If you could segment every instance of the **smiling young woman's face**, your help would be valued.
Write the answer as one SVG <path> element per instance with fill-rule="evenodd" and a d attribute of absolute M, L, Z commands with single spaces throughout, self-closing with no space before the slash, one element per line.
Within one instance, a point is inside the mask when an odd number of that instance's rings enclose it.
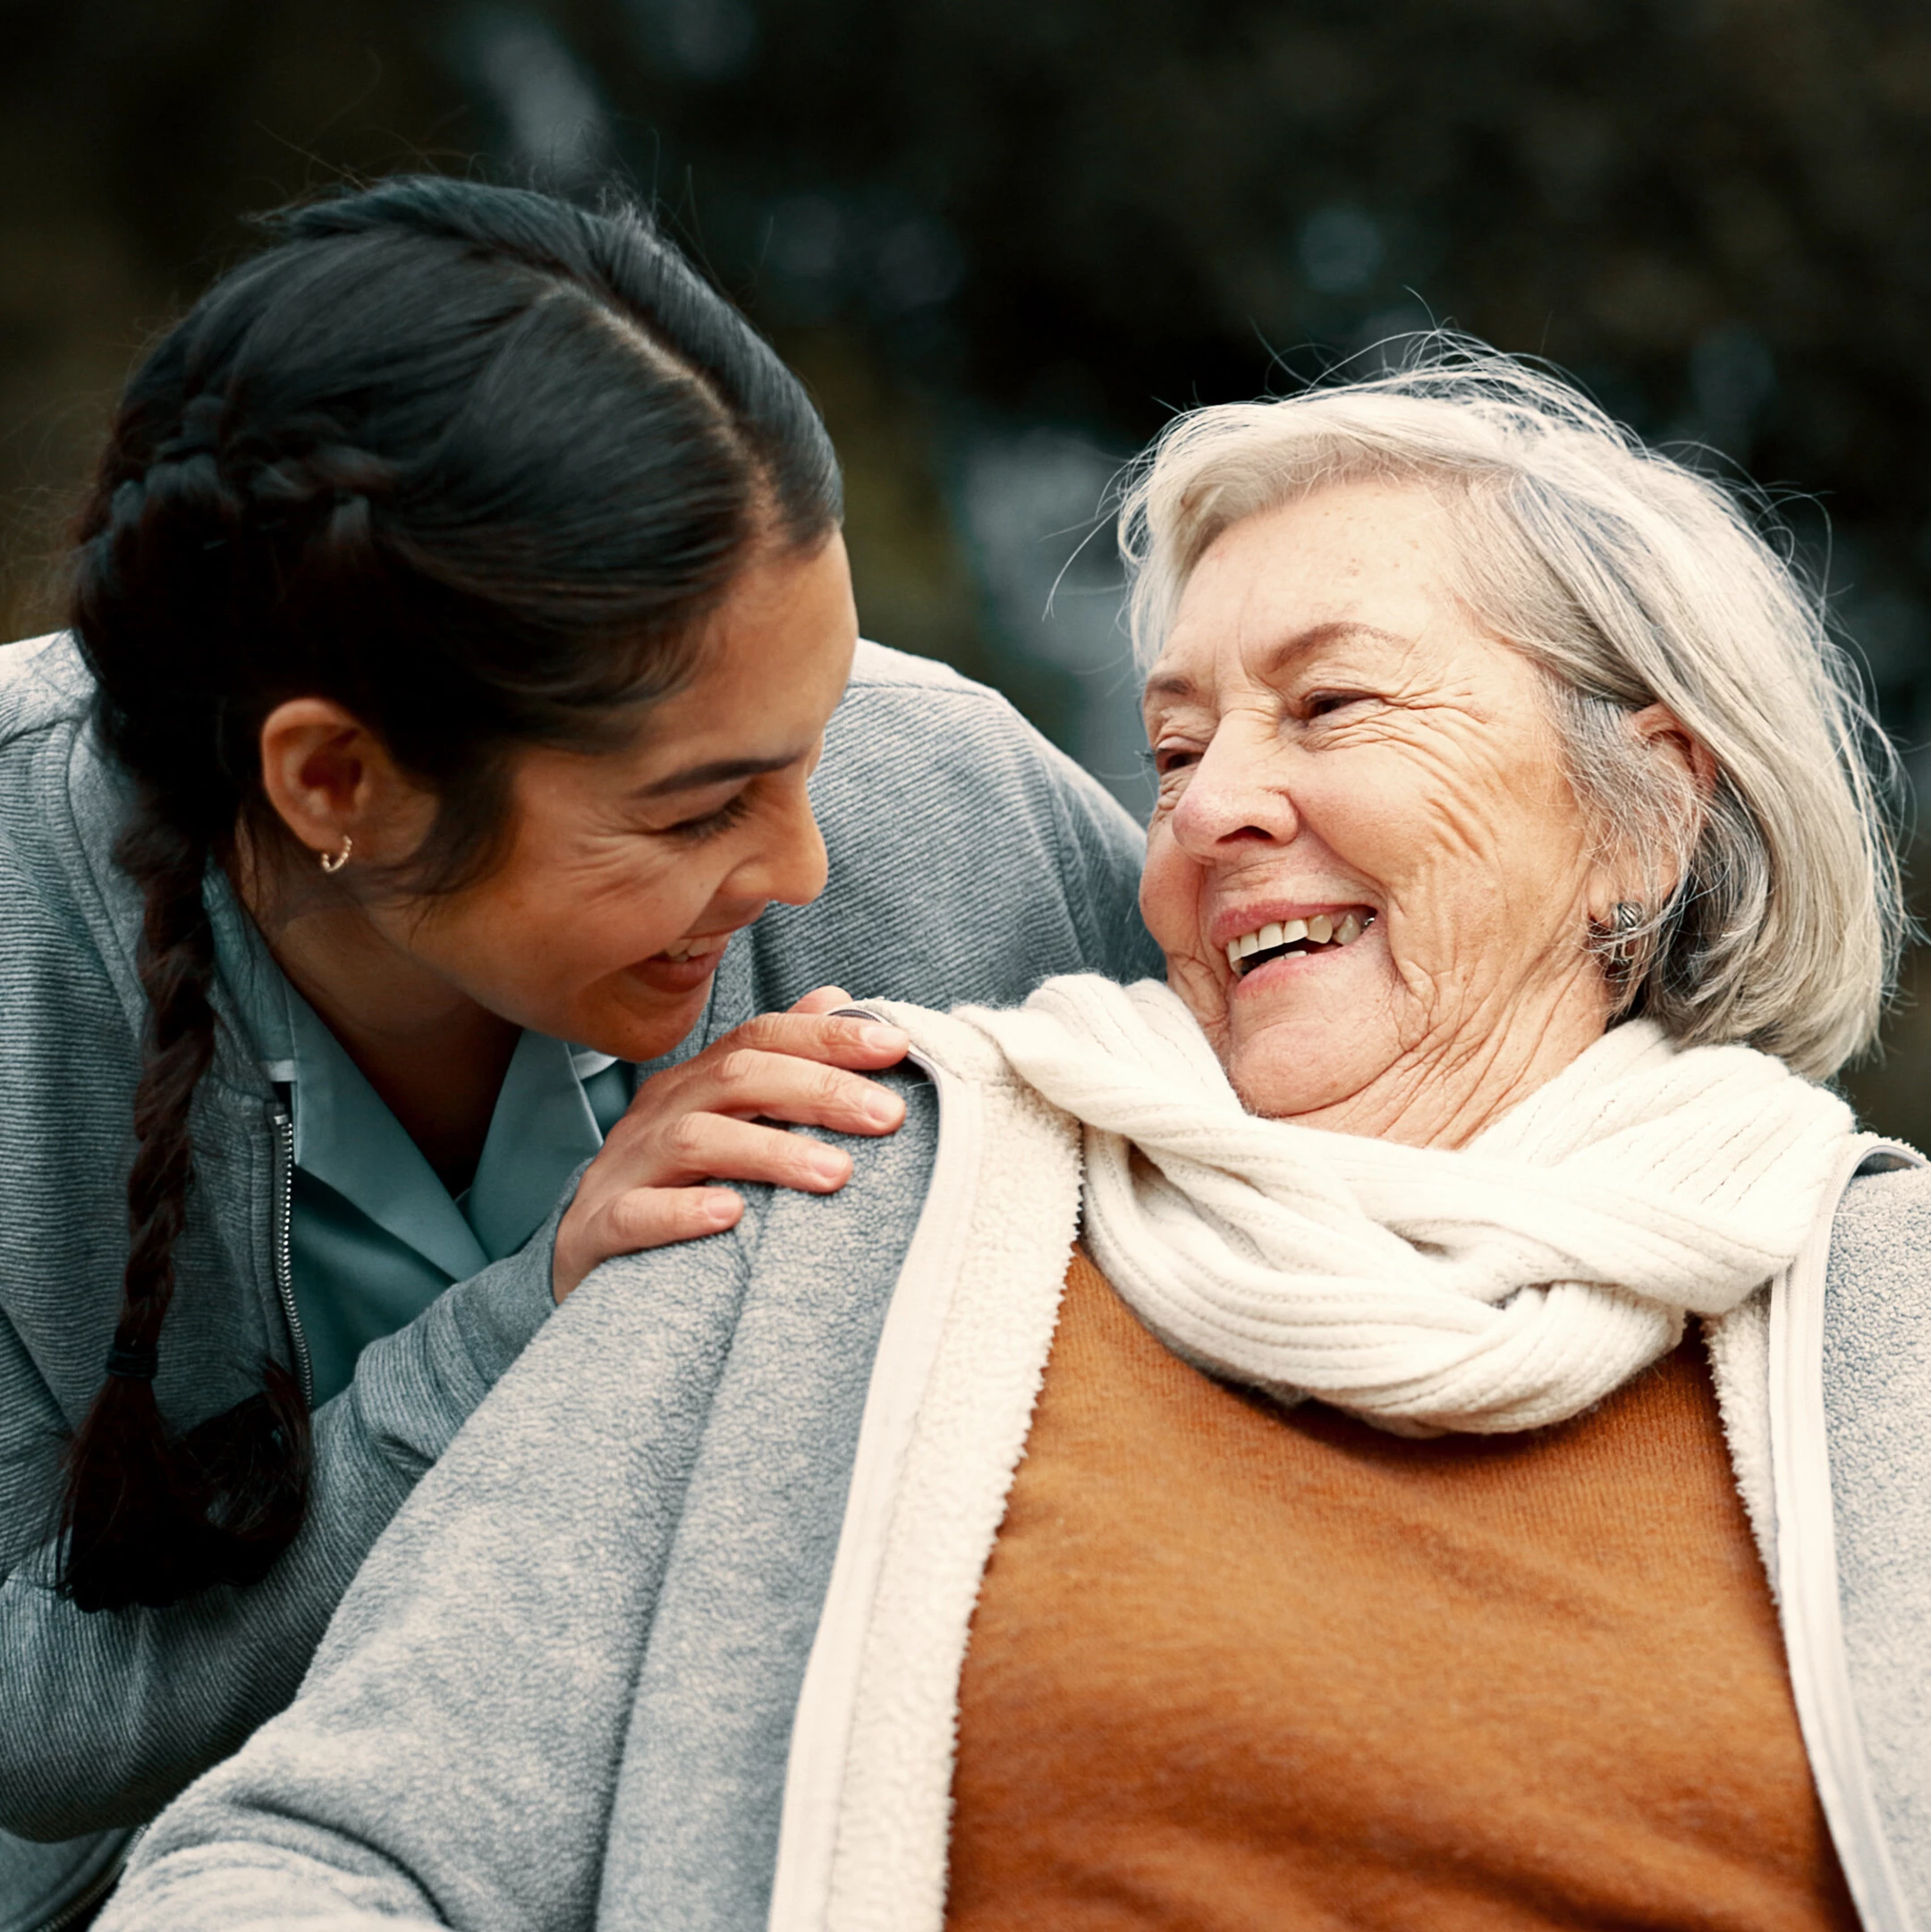
<path fill-rule="evenodd" d="M 1563 768 L 1544 674 L 1518 651 L 1479 631 L 1449 589 L 1453 534 L 1441 502 L 1418 487 L 1364 483 L 1334 487 L 1229 528 L 1199 560 L 1147 689 L 1147 721 L 1160 782 L 1141 898 L 1145 918 L 1168 958 L 1170 981 L 1204 1027 L 1247 1105 L 1257 1113 L 1420 1144 L 1458 1144 L 1582 1051 L 1607 1023 L 1607 994 L 1586 933 L 1613 899 Z"/>
<path fill-rule="evenodd" d="M 537 749 L 520 757 L 512 779 L 512 840 L 501 865 L 477 886 L 446 895 L 368 910 L 392 944 L 479 1005 L 521 1026 L 638 1062 L 667 1051 L 698 1022 L 726 940 L 774 902 L 807 903 L 825 887 L 826 855 L 806 795 L 827 723 L 848 679 L 858 630 L 843 541 L 836 536 L 809 556 L 779 555 L 749 566 L 704 630 L 699 671 L 680 691 L 652 708 L 631 746 L 589 755 Z"/>

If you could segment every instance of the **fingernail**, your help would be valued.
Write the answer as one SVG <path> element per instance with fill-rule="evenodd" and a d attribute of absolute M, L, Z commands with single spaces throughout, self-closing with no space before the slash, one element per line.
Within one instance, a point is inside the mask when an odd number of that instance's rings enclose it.
<path fill-rule="evenodd" d="M 867 1047 L 879 1051 L 905 1051 L 910 1043 L 909 1037 L 901 1029 L 877 1024 L 867 1024 L 860 1030 L 860 1039 Z"/>
<path fill-rule="evenodd" d="M 711 1225 L 721 1228 L 732 1224 L 738 1216 L 741 1204 L 735 1195 L 724 1192 L 712 1192 L 706 1196 L 702 1205 L 703 1216 Z"/>
<path fill-rule="evenodd" d="M 881 1126 L 895 1125 L 902 1117 L 902 1105 L 894 1096 L 875 1089 L 866 1098 L 864 1108 L 865 1118 L 872 1124 Z"/>
<path fill-rule="evenodd" d="M 807 1163 L 809 1170 L 814 1178 L 832 1186 L 842 1185 L 847 1176 L 847 1165 L 844 1159 L 833 1151 L 826 1149 L 810 1156 Z"/>

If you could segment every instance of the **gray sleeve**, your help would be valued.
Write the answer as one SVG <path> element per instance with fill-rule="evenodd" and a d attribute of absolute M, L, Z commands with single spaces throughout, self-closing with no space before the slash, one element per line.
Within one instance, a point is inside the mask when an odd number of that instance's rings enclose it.
<path fill-rule="evenodd" d="M 1122 806 L 1088 771 L 1050 744 L 1039 746 L 1042 775 L 1059 827 L 1060 878 L 1081 949 L 1080 965 L 1060 970 L 1091 971 L 1126 984 L 1146 978 L 1165 979 L 1165 961 L 1139 912 L 1139 886 L 1145 859 L 1146 834 Z"/>
<path fill-rule="evenodd" d="M 961 1003 L 1017 1005 L 1046 977 L 1088 971 L 1131 982 L 1165 970 L 1137 910 L 1143 835 L 1129 814 L 1093 778 L 1043 737 L 994 691 L 916 661 L 875 652 L 876 668 L 853 687 L 834 720 L 812 795 L 831 860 L 828 889 L 810 906 L 775 906 L 734 945 L 718 984 L 707 1038 L 764 1010 L 782 1009 L 814 986 L 834 981 L 860 998 L 896 998 L 941 1009 Z"/>
<path fill-rule="evenodd" d="M 341 1597 L 370 1547 L 416 1483 L 553 1310 L 549 1270 L 557 1213 L 520 1252 L 446 1292 L 414 1322 L 363 1352 L 351 1385 L 316 1412 L 310 1510 L 300 1535 L 264 1580 L 250 1587 L 211 1589 L 169 1608 L 84 1614 L 53 1589 L 52 1545 L 45 1542 L 0 1582 L 0 1828 L 46 1840 L 143 1821 L 290 1700 Z M 1 1474 L 11 1517 L 51 1513 L 53 1479 L 45 1448 L 60 1438 L 62 1416 L 12 1326 L 0 1323 L 0 1402 L 10 1453 Z"/>
<path fill-rule="evenodd" d="M 761 1218 L 761 1190 L 750 1190 L 747 1218 L 730 1234 L 633 1258 L 595 1275 L 573 1294 L 401 1511 L 347 1595 L 296 1703 L 182 1797 L 153 1826 L 101 1924 L 101 1932 L 216 1932 L 240 1928 L 394 1928 L 398 1920 L 505 1932 L 587 1926 L 593 1921 L 612 1795 L 640 1654 L 716 1384 L 727 1360 Z"/>

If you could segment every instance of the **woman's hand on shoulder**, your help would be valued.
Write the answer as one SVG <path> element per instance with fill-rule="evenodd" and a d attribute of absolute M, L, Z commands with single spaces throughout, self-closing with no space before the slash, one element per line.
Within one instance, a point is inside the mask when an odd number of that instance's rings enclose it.
<path fill-rule="evenodd" d="M 835 1192 L 849 1179 L 852 1165 L 845 1152 L 767 1122 L 821 1127 L 849 1134 L 885 1135 L 903 1123 L 904 1106 L 894 1093 L 863 1075 L 900 1063 L 910 1044 L 902 1030 L 831 1014 L 851 1000 L 841 988 L 826 986 L 806 996 L 786 1013 L 760 1015 L 720 1038 L 693 1058 L 647 1079 L 581 1181 L 559 1227 L 553 1262 L 553 1292 L 560 1303 L 601 1260 L 698 1238 L 730 1228 L 743 1214 L 743 1199 L 716 1181 L 758 1182 L 819 1193 Z"/>

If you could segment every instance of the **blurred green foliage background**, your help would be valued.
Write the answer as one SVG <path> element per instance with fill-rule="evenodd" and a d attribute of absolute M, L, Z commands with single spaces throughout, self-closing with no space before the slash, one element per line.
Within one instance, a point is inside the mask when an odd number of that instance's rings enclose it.
<path fill-rule="evenodd" d="M 1137 806 L 1143 786 L 1103 495 L 1115 466 L 1180 406 L 1277 390 L 1431 320 L 1552 359 L 1651 438 L 1702 445 L 1777 490 L 1806 564 L 1824 577 L 1917 787 L 1931 782 L 1931 12 L 1893 0 L 0 0 L 0 600 L 7 635 L 57 623 L 62 532 L 118 383 L 144 342 L 248 242 L 241 216 L 348 176 L 426 165 L 592 191 L 613 176 L 641 194 L 809 378 L 845 458 L 861 613 L 869 633 L 993 681 Z M 1931 1023 L 1906 989 L 1885 1062 L 1851 1082 L 1870 1118 L 1889 1130 L 1931 1140 Z"/>

